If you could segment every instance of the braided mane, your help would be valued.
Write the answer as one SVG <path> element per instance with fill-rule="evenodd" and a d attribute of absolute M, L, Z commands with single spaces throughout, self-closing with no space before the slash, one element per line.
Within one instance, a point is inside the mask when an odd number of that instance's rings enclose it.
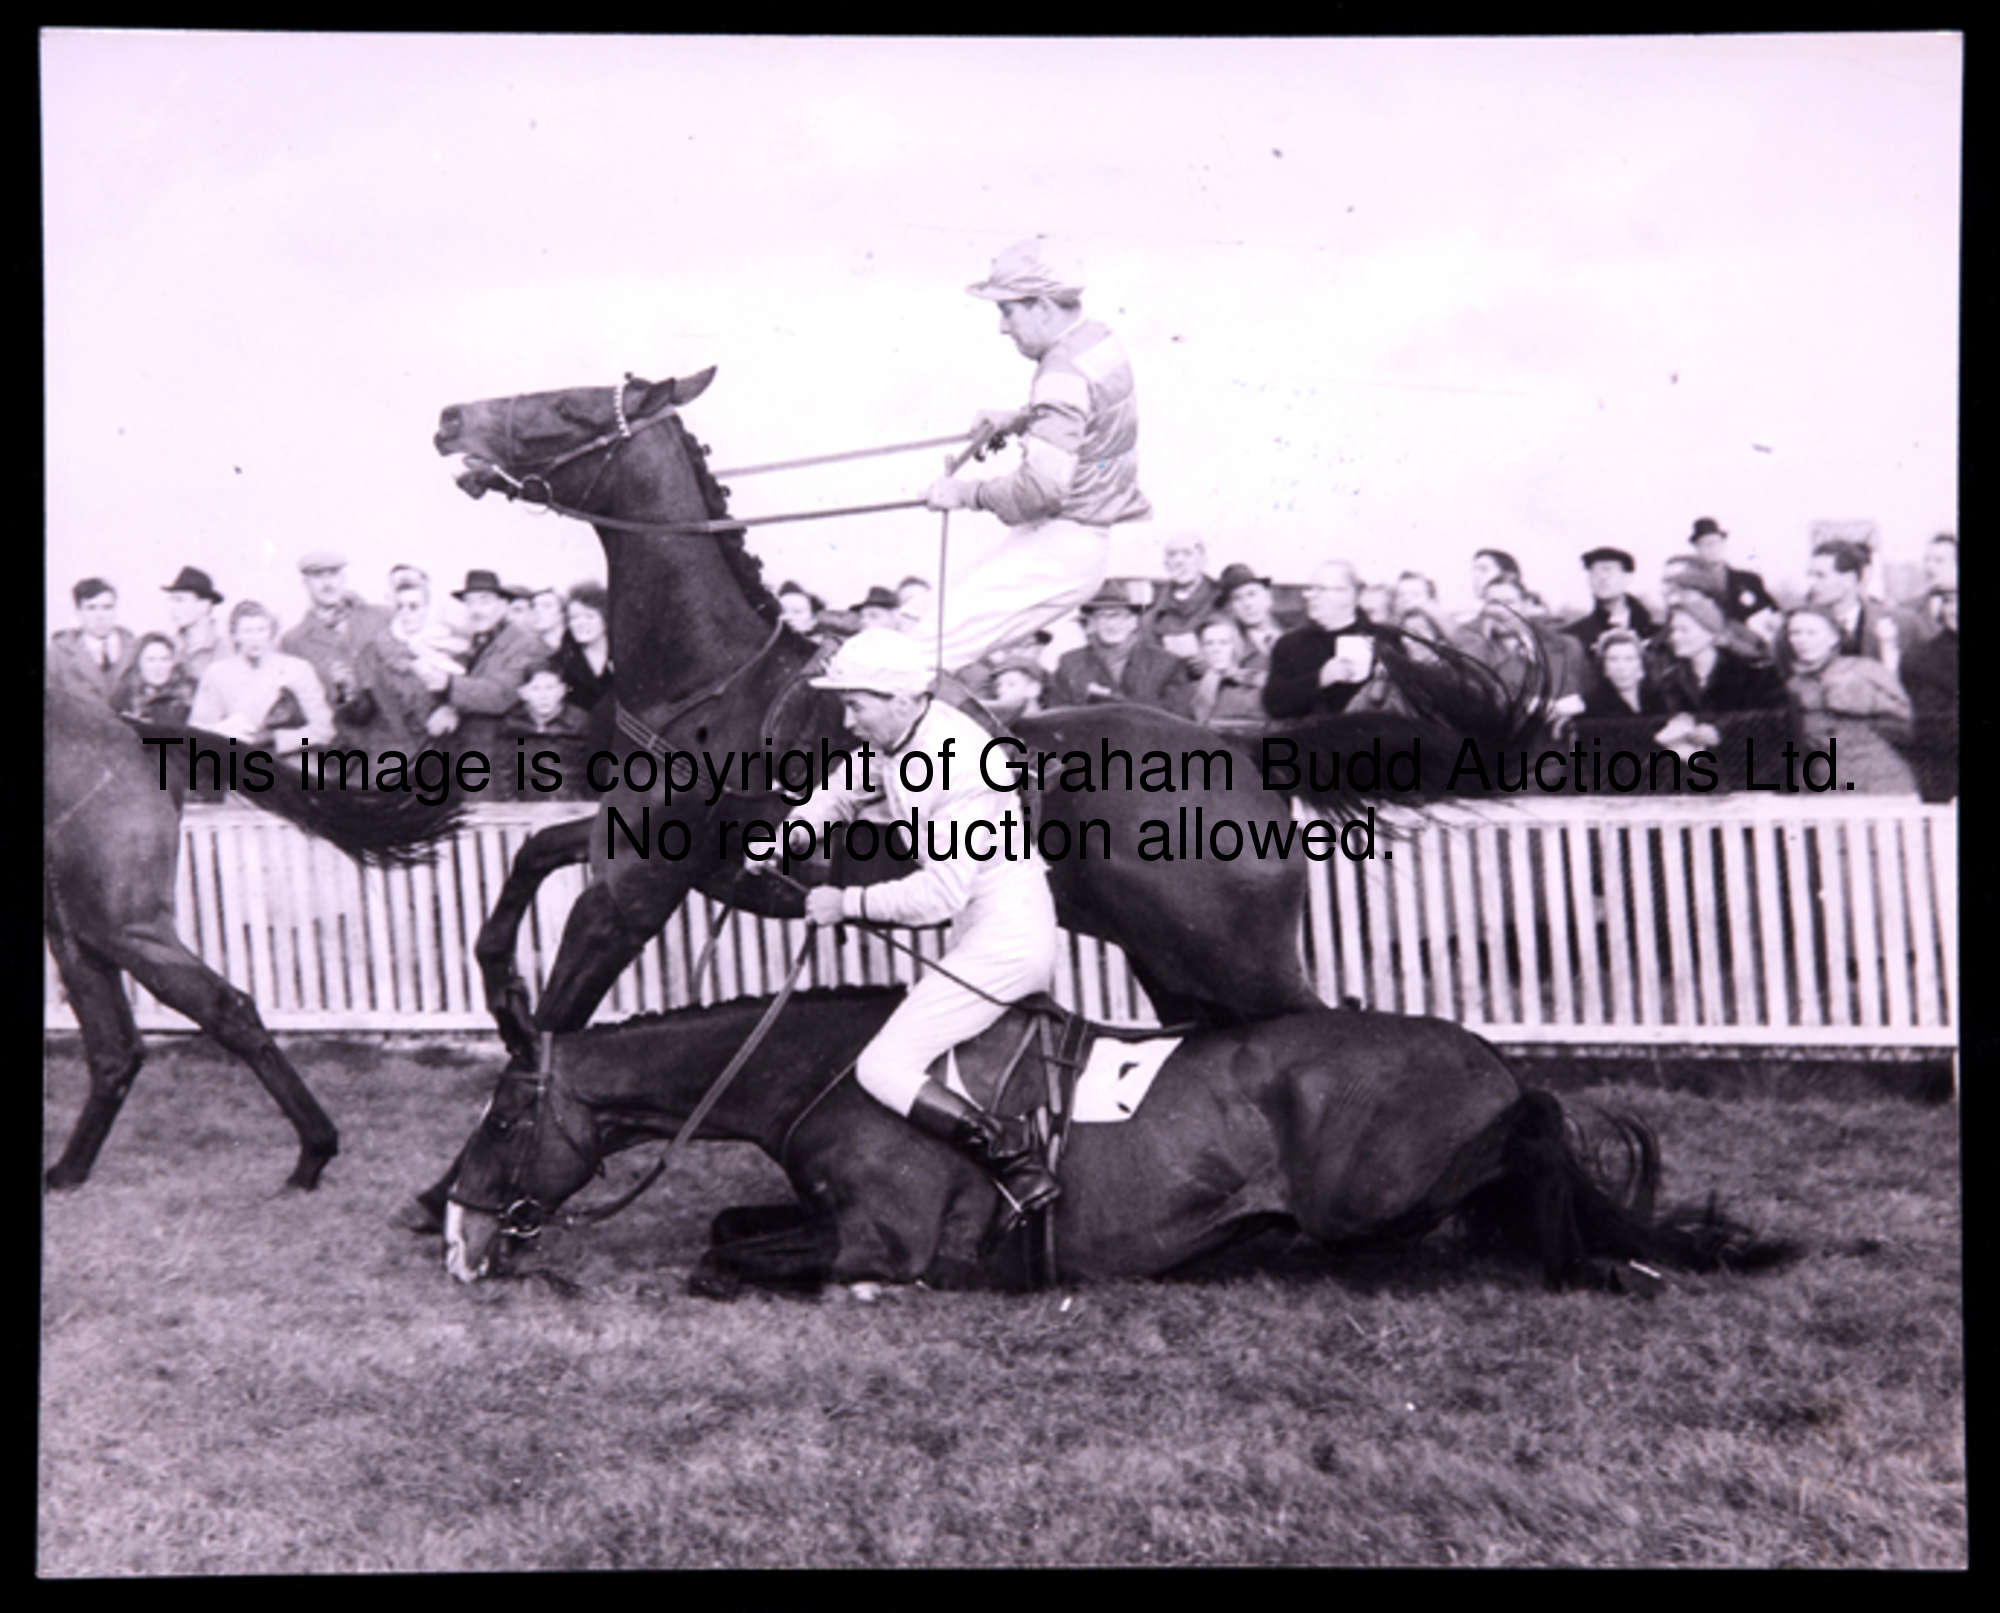
<path fill-rule="evenodd" d="M 765 622 L 775 624 L 779 617 L 779 606 L 762 579 L 762 560 L 750 551 L 742 528 L 716 535 L 715 540 L 725 561 L 748 602 Z M 727 491 L 716 481 L 708 465 L 708 447 L 696 440 L 676 411 L 670 422 L 678 433 L 709 519 L 728 518 Z"/>

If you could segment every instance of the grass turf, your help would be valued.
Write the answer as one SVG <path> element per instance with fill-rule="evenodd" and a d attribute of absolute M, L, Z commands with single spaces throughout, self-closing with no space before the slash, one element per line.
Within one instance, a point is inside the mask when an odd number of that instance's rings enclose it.
<path fill-rule="evenodd" d="M 314 1196 L 276 1192 L 294 1157 L 290 1131 L 244 1070 L 203 1040 L 159 1041 L 89 1185 L 44 1203 L 38 1571 L 48 1576 L 483 1569 L 912 1564 L 1614 1564 L 1963 1566 L 1967 1560 L 1957 1111 L 1905 1102 L 1743 1099 L 1599 1086 L 1564 1099 L 1626 1104 L 1659 1130 L 1671 1198 L 1721 1197 L 1762 1233 L 1802 1240 L 1806 1257 L 1774 1274 L 1678 1279 L 1658 1301 L 1543 1293 L 1532 1274 L 1470 1258 L 1447 1236 L 1398 1257 L 1341 1258 L 1277 1241 L 1181 1278 L 1019 1296 L 928 1293 L 702 1302 L 681 1291 L 715 1209 L 785 1197 L 783 1179 L 754 1149 L 708 1145 L 627 1215 L 594 1230 L 551 1234 L 529 1261 L 581 1287 L 529 1278 L 463 1290 L 446 1279 L 436 1243 L 390 1228 L 388 1214 L 462 1142 L 490 1085 L 490 1058 L 306 1039 L 293 1044 L 302 1073 L 343 1127 L 343 1152 Z M 85 1089 L 74 1050 L 51 1044 L 45 1149 L 53 1159 Z"/>

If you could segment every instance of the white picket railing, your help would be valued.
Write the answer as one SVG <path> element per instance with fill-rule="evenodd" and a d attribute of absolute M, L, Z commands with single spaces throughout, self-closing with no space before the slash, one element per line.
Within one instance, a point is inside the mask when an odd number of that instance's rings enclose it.
<path fill-rule="evenodd" d="M 1371 861 L 1312 863 L 1303 952 L 1326 1000 L 1456 1019 L 1506 1045 L 1897 1049 L 1957 1046 L 1956 809 L 1902 801 L 1762 795 L 1702 799 L 1535 799 L 1515 809 L 1439 809 Z M 490 1028 L 471 944 L 518 847 L 533 830 L 586 812 L 584 805 L 483 805 L 431 866 L 369 871 L 272 816 L 242 805 L 190 806 L 178 875 L 180 928 L 195 952 L 254 997 L 272 1029 L 441 1030 Z M 618 981 L 598 1012 L 600 1019 L 773 990 L 803 936 L 803 925 L 734 914 L 695 898 Z M 1143 1024 L 1155 1016 L 1117 948 L 1072 936 L 1055 995 L 1093 1018 Z M 821 934 L 808 985 L 909 979 L 915 963 L 871 936 Z M 520 974 L 538 992 L 585 875 L 571 867 L 546 881 L 520 934 Z M 185 1030 L 186 1021 L 134 989 L 140 1025 Z M 74 1025 L 50 962 L 45 1023 Z M 690 979 L 715 923 L 725 928 L 708 981 Z M 936 957 L 944 938 L 933 930 L 905 937 Z"/>

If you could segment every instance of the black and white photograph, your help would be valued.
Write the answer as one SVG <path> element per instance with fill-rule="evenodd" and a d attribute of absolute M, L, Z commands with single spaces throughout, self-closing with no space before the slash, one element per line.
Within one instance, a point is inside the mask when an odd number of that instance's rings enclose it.
<path fill-rule="evenodd" d="M 44 977 L 36 1572 L 43 1580 L 610 1570 L 1193 1567 L 1968 1567 L 1959 978 L 1959 423 L 1964 36 L 1947 32 L 1391 38 L 429 34 L 44 28 L 39 37 L 45 468 Z"/>

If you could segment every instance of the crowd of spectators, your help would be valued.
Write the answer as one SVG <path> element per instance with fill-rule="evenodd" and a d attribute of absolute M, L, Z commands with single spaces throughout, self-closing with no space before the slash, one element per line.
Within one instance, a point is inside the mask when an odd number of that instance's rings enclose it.
<path fill-rule="evenodd" d="M 1542 736 L 1554 743 L 1601 740 L 1607 749 L 1716 753 L 1723 787 L 1744 786 L 1742 737 L 1817 750 L 1836 743 L 1839 779 L 1857 791 L 1951 800 L 1958 791 L 1957 538 L 1939 534 L 1925 549 L 1923 592 L 1897 605 L 1868 594 L 1873 557 L 1865 545 L 1829 538 L 1811 550 L 1804 599 L 1785 609 L 1756 573 L 1729 565 L 1726 530 L 1703 517 L 1662 573 L 1657 602 L 1639 598 L 1632 555 L 1604 545 L 1579 556 L 1590 607 L 1561 620 L 1506 551 L 1481 548 L 1471 558 L 1472 609 L 1447 612 L 1434 579 L 1409 569 L 1371 586 L 1349 561 L 1325 560 L 1295 592 L 1239 561 L 1210 576 L 1204 543 L 1186 535 L 1167 539 L 1159 581 L 1110 581 L 1079 609 L 1082 644 L 1059 652 L 1046 632 L 954 672 L 1005 719 L 1059 705 L 1122 702 L 1152 706 L 1215 729 L 1246 731 L 1319 713 L 1405 711 L 1396 663 L 1453 654 L 1481 662 L 1512 696 L 1539 689 Z M 135 636 L 119 624 L 116 588 L 94 576 L 74 586 L 77 626 L 52 635 L 49 679 L 134 719 L 191 723 L 248 743 L 395 750 L 480 750 L 491 760 L 493 794 L 514 792 L 516 752 L 555 751 L 566 797 L 581 794 L 587 753 L 611 746 L 609 604 L 602 583 L 522 588 L 475 568 L 440 610 L 429 574 L 413 564 L 392 568 L 383 605 L 350 590 L 343 556 L 315 550 L 299 560 L 306 607 L 288 630 L 258 601 L 226 602 L 208 573 L 188 565 L 163 588 L 172 632 Z M 795 581 L 776 591 L 784 623 L 826 648 L 867 625 L 922 635 L 931 603 L 929 581 L 912 575 L 837 609 Z"/>

